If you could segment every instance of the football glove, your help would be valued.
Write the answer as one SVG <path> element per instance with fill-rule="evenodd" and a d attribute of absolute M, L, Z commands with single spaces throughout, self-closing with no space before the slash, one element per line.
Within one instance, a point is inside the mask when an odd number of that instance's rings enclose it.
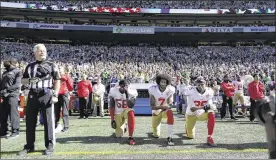
<path fill-rule="evenodd" d="M 114 129 L 116 129 L 116 124 L 115 120 L 112 120 L 111 123 L 111 127 Z"/>
<path fill-rule="evenodd" d="M 209 104 L 204 105 L 204 108 L 202 108 L 206 111 L 204 112 L 208 112 L 209 108 L 210 110 L 211 108 Z"/>

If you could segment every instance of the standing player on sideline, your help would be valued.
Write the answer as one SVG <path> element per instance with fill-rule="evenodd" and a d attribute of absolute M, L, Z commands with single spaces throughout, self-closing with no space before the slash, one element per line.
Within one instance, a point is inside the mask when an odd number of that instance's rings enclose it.
<path fill-rule="evenodd" d="M 189 92 L 188 101 L 188 106 L 186 116 L 186 134 L 187 138 L 193 139 L 195 136 L 195 127 L 196 121 L 203 121 L 207 120 L 208 134 L 207 140 L 207 144 L 214 147 L 217 145 L 213 142 L 212 135 L 214 130 L 215 122 L 215 115 L 214 111 L 216 110 L 216 106 L 213 104 L 212 99 L 214 95 L 214 91 L 210 88 L 206 87 L 206 83 L 203 77 L 198 77 L 196 81 L 196 88 L 192 88 Z"/>
<path fill-rule="evenodd" d="M 135 145 L 135 140 L 133 139 L 133 135 L 135 126 L 135 122 L 134 111 L 132 108 L 134 107 L 138 93 L 136 89 L 133 89 L 128 86 L 129 84 L 128 82 L 124 80 L 120 80 L 119 82 L 119 86 L 115 86 L 113 89 L 112 87 L 109 94 L 110 100 L 110 106 L 109 110 L 110 110 L 111 121 L 111 125 L 115 130 L 116 137 L 119 138 L 123 136 L 123 133 L 127 132 L 126 131 L 126 124 L 127 126 L 128 124 L 129 136 L 129 144 L 131 145 Z M 127 123 L 125 122 L 126 118 L 128 120 Z"/>
<path fill-rule="evenodd" d="M 156 81 L 157 85 L 151 86 L 148 90 L 150 97 L 150 105 L 152 109 L 152 122 L 153 136 L 157 138 L 159 138 L 160 134 L 161 122 L 162 118 L 167 118 L 168 130 L 168 136 L 167 141 L 168 145 L 174 145 L 174 143 L 172 139 L 173 132 L 173 128 L 174 120 L 173 113 L 171 109 L 171 107 L 173 103 L 173 96 L 175 92 L 175 88 L 169 84 L 171 84 L 171 77 L 168 75 L 161 74 L 156 77 Z"/>
<path fill-rule="evenodd" d="M 242 106 L 242 110 L 243 116 L 246 116 L 246 110 L 244 102 L 244 82 L 242 81 L 240 76 L 238 74 L 237 79 L 237 80 L 233 82 L 234 88 L 235 86 L 234 98 L 233 102 L 233 106 L 236 106 L 238 102 L 239 100 Z"/>

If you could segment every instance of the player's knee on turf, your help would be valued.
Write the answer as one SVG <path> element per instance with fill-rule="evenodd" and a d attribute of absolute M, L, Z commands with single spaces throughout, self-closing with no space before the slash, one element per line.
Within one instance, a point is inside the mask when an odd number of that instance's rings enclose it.
<path fill-rule="evenodd" d="M 124 132 L 125 121 L 124 121 L 123 117 L 120 116 L 122 115 L 115 115 L 115 119 L 116 125 L 115 134 L 117 138 L 122 137 Z"/>
<path fill-rule="evenodd" d="M 159 137 L 160 135 L 161 122 L 162 118 L 162 114 L 161 113 L 156 116 L 153 115 L 152 118 L 152 124 L 153 134 L 155 137 Z"/>
<path fill-rule="evenodd" d="M 194 115 L 187 115 L 186 118 L 186 135 L 188 138 L 192 138 L 191 139 L 195 137 L 195 126 L 197 119 L 198 118 Z"/>

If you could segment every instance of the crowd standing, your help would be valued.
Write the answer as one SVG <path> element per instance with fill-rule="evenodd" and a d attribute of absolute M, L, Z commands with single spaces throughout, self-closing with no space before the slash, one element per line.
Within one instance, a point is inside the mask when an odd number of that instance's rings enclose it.
<path fill-rule="evenodd" d="M 198 76 L 202 76 L 208 80 L 215 79 L 220 83 L 223 79 L 224 74 L 228 74 L 230 79 L 234 80 L 236 75 L 242 76 L 257 73 L 261 74 L 261 79 L 265 84 L 272 80 L 275 73 L 275 67 L 274 63 L 275 55 L 275 48 L 272 46 L 239 46 L 235 47 L 227 46 L 207 46 L 189 47 L 178 45 L 173 45 L 169 46 L 159 45 L 140 44 L 135 46 L 129 45 L 122 45 L 94 43 L 90 45 L 72 46 L 68 44 L 47 44 L 49 59 L 60 66 L 65 66 L 69 71 L 73 79 L 80 79 L 81 74 L 85 74 L 89 77 L 96 77 L 100 75 L 104 83 L 110 82 L 113 79 L 120 79 L 124 78 L 129 80 L 133 83 L 141 83 L 154 82 L 154 77 L 159 73 L 165 73 L 175 77 L 180 76 L 189 78 L 191 82 Z M 21 69 L 25 68 L 27 63 L 33 61 L 32 52 L 31 48 L 33 44 L 10 42 L 1 41 L 1 45 L 4 59 L 12 58 L 17 58 L 19 62 Z"/>

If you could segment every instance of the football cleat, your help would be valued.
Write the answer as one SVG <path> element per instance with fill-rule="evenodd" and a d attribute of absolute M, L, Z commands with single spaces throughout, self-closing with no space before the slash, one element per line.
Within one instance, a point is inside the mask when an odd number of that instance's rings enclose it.
<path fill-rule="evenodd" d="M 170 146 L 174 146 L 174 143 L 171 137 L 168 137 L 167 140 L 167 144 Z"/>
<path fill-rule="evenodd" d="M 132 138 L 134 137 L 129 137 L 128 141 L 129 139 L 129 145 L 135 145 L 136 143 L 134 139 Z"/>
<path fill-rule="evenodd" d="M 212 138 L 213 137 L 208 137 L 207 139 L 207 143 L 208 145 L 213 147 L 217 147 L 217 146 L 214 142 Z"/>

